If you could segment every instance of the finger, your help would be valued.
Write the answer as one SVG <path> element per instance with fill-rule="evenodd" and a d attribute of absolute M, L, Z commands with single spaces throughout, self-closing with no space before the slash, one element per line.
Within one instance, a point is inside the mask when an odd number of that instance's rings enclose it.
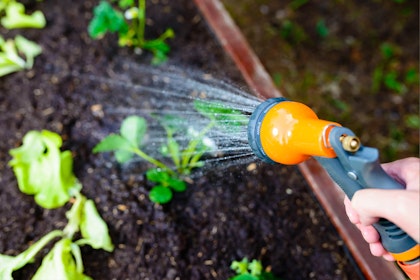
<path fill-rule="evenodd" d="M 362 234 L 362 235 L 366 241 L 366 242 L 371 243 L 379 242 L 380 240 L 380 236 L 376 229 L 372 226 L 363 226 L 363 225 L 359 228 Z"/>
<path fill-rule="evenodd" d="M 369 245 L 371 253 L 374 256 L 380 257 L 386 255 L 387 253 L 387 252 L 384 248 L 381 243 L 377 242 L 373 243 L 370 243 Z"/>
<path fill-rule="evenodd" d="M 386 254 L 382 255 L 383 258 L 388 261 L 395 261 L 395 258 L 389 253 L 384 253 Z"/>
<path fill-rule="evenodd" d="M 360 223 L 359 217 L 357 213 L 353 208 L 349 199 L 346 195 L 344 199 L 345 210 L 348 217 L 351 223 L 352 222 L 354 224 Z"/>
<path fill-rule="evenodd" d="M 411 157 L 406 159 L 398 160 L 393 162 L 382 164 L 382 167 L 386 173 L 387 173 L 397 181 L 404 186 L 409 190 L 419 190 L 420 186 L 420 178 L 419 174 L 420 166 L 420 158 Z"/>

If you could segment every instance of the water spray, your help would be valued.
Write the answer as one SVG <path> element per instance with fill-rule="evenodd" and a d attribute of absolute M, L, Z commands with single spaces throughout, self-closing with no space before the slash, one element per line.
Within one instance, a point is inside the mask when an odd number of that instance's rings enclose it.
<path fill-rule="evenodd" d="M 252 114 L 248 126 L 248 141 L 255 154 L 265 162 L 285 164 L 299 164 L 312 156 L 324 167 L 331 177 L 343 190 L 351 200 L 356 191 L 365 188 L 400 189 L 405 188 L 393 179 L 381 168 L 378 158 L 378 149 L 363 146 L 358 138 L 350 129 L 343 127 L 338 123 L 322 120 L 307 106 L 301 103 L 290 101 L 282 97 L 269 99 L 259 105 Z M 374 226 L 381 236 L 381 241 L 385 249 L 390 252 L 403 270 L 413 279 L 419 279 L 420 265 L 420 245 L 406 233 L 394 224 L 384 219 L 380 219 Z"/>

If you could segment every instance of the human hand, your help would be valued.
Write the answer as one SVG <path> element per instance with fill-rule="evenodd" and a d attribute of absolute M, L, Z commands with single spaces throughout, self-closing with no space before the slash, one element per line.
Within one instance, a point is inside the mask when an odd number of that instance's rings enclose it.
<path fill-rule="evenodd" d="M 344 202 L 347 214 L 350 221 L 356 225 L 361 232 L 364 238 L 369 244 L 372 255 L 377 256 L 382 256 L 385 260 L 394 261 L 393 256 L 385 250 L 380 242 L 380 237 L 378 233 L 372 225 L 377 222 L 380 218 L 384 218 L 392 222 L 398 226 L 419 243 L 420 237 L 420 232 L 419 228 L 420 220 L 420 159 L 414 157 L 395 161 L 390 163 L 382 164 L 382 168 L 392 177 L 401 184 L 405 186 L 404 190 L 363 189 L 356 192 L 351 202 L 346 195 Z"/>

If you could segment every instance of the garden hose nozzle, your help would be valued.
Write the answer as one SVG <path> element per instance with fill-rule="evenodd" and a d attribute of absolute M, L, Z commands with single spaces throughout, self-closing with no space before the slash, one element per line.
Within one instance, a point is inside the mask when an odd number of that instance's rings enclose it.
<path fill-rule="evenodd" d="M 254 153 L 261 159 L 269 163 L 298 164 L 313 156 L 324 168 L 350 199 L 353 197 L 354 193 L 363 188 L 404 189 L 402 185 L 389 176 L 382 168 L 379 162 L 379 153 L 377 149 L 363 146 L 358 138 L 351 130 L 336 123 L 319 119 L 315 113 L 306 105 L 283 98 L 273 98 L 265 101 L 256 108 L 251 116 L 248 126 L 248 141 Z M 392 254 L 400 266 L 411 279 L 419 279 L 420 263 L 420 246 L 415 240 L 394 224 L 384 219 L 380 219 L 374 226 L 381 237 L 381 241 L 385 249 Z"/>
<path fill-rule="evenodd" d="M 248 137 L 251 147 L 256 155 L 261 159 L 267 162 L 273 162 L 285 164 L 297 164 L 304 161 L 312 156 L 322 156 L 331 158 L 337 156 L 328 142 L 328 134 L 333 127 L 341 125 L 336 123 L 319 119 L 315 113 L 307 106 L 301 103 L 288 101 L 284 98 L 272 98 L 260 104 L 253 113 L 249 122 L 248 129 Z"/>

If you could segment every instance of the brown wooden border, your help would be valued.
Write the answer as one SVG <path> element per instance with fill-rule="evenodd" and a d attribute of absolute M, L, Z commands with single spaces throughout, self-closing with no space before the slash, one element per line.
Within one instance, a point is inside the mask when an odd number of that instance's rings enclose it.
<path fill-rule="evenodd" d="M 357 229 L 350 223 L 344 210 L 343 201 L 344 194 L 336 185 L 325 171 L 313 158 L 299 165 L 299 169 L 307 181 L 323 208 L 343 239 L 353 256 L 356 262 L 366 279 L 405 279 L 404 275 L 395 264 L 373 256 L 370 253 L 368 246 Z M 255 94 L 262 97 L 267 98 L 282 96 L 281 92 L 276 88 L 271 78 L 254 52 L 222 4 L 219 0 L 194 0 L 206 21 L 218 39 L 223 48 L 232 58 L 248 84 Z"/>

